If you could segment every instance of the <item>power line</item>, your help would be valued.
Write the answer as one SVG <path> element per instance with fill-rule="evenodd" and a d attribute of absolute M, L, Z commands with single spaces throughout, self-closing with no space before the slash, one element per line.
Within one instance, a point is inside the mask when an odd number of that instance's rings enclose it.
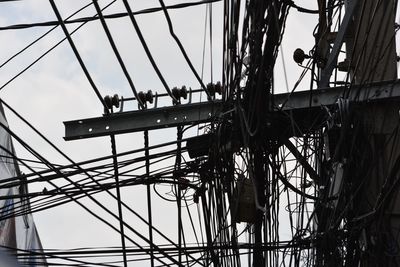
<path fill-rule="evenodd" d="M 198 81 L 203 89 L 206 93 L 209 99 L 210 98 L 211 98 L 210 92 L 209 92 L 198 74 L 190 60 L 182 44 L 179 39 L 174 32 L 172 22 L 170 18 L 169 14 L 163 0 L 159 0 L 159 2 L 162 7 L 165 17 L 167 21 L 170 33 L 173 38 L 177 44 L 187 63 Z"/>
<path fill-rule="evenodd" d="M 108 109 L 106 104 L 102 96 L 90 75 L 79 53 L 63 20 L 54 1 L 55 0 L 49 0 L 53 10 L 65 35 L 75 55 L 75 56 L 79 63 L 87 79 L 91 85 L 100 102 L 101 102 L 104 108 L 105 113 L 108 113 Z"/>
<path fill-rule="evenodd" d="M 144 50 L 150 62 L 158 77 L 162 83 L 169 96 L 173 99 L 174 102 L 178 102 L 178 101 L 172 93 L 168 85 L 160 71 L 151 53 L 145 40 L 138 24 L 131 9 L 130 5 L 127 0 L 123 0 L 124 5 L 129 15 L 129 17 L 136 32 L 138 36 Z"/>
<path fill-rule="evenodd" d="M 54 45 L 44 53 L 23 69 L 6 82 L 1 86 L 0 85 L 0 90 L 1 90 L 7 86 L 16 79 L 42 59 L 53 50 L 66 40 L 67 40 L 67 36 Z M 10 58 L 8 59 L 11 60 L 24 51 L 34 43 L 46 35 L 43 35 L 34 41 L 29 45 L 16 54 Z M 82 24 L 73 30 L 70 34 L 71 35 L 73 34 L 86 24 L 88 22 L 83 22 Z M 113 0 L 107 5 L 102 9 L 104 10 L 117 1 Z M 6 61 L 1 65 L 3 66 L 10 61 Z"/>
<path fill-rule="evenodd" d="M 5 26 L 0 27 L 0 31 L 3 30 L 13 30 L 30 28 L 35 27 L 40 27 L 57 26 L 61 25 L 59 21 L 48 21 L 46 22 L 34 23 L 24 24 L 20 24 Z M 194 7 L 205 4 L 212 3 L 217 3 L 223 0 L 205 0 L 201 1 L 187 3 L 183 3 L 167 6 L 165 7 L 170 10 L 179 9 L 190 7 Z M 64 20 L 64 23 L 67 24 L 81 23 L 99 20 L 99 17 L 83 17 L 78 19 L 68 20 Z M 158 7 L 154 7 L 156 8 L 151 8 L 145 9 L 138 11 L 132 11 L 132 14 L 135 15 L 149 14 L 162 11 L 162 8 Z M 128 17 L 130 16 L 129 13 L 116 13 L 114 14 L 103 15 L 105 19 L 112 19 Z M 17 0 L 15 1 L 21 1 Z"/>
<path fill-rule="evenodd" d="M 138 102 L 140 107 L 144 108 L 144 103 L 142 103 L 142 101 L 139 97 L 133 82 L 128 71 L 120 54 L 113 39 L 110 31 L 105 20 L 100 7 L 98 3 L 98 0 L 93 0 L 93 3 L 97 12 L 98 16 L 99 17 L 104 30 L 106 34 L 113 51 L 117 59 L 130 86 L 136 99 Z"/>

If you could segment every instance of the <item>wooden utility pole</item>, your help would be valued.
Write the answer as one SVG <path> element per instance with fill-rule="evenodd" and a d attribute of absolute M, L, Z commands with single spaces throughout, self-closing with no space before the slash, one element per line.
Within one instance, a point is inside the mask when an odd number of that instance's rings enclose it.
<path fill-rule="evenodd" d="M 355 217 L 362 227 L 360 233 L 359 239 L 365 250 L 361 252 L 361 266 L 374 266 L 378 264 L 382 266 L 399 266 L 400 240 L 399 232 L 400 226 L 400 194 L 399 179 L 400 143 L 397 137 L 398 133 L 400 104 L 397 100 L 389 99 L 384 101 L 375 103 L 367 103 L 357 108 L 355 118 L 360 119 L 365 139 L 364 148 L 357 151 L 370 154 L 366 164 L 359 166 L 364 166 L 364 170 L 355 169 L 351 170 L 356 173 L 365 173 L 365 177 L 360 177 L 360 193 L 353 192 L 355 198 L 354 205 Z M 346 45 L 348 65 L 354 84 L 362 85 L 397 79 L 397 71 L 395 41 L 395 0 L 364 0 L 359 2 L 355 15 L 353 31 Z M 367 166 L 371 166 L 367 171 Z"/>

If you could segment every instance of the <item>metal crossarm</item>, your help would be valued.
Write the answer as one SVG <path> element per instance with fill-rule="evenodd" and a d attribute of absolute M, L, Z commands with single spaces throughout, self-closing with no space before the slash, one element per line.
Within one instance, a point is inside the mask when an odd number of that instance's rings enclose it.
<path fill-rule="evenodd" d="M 222 105 L 220 101 L 209 102 L 179 105 L 175 106 L 127 112 L 116 113 L 105 115 L 101 117 L 69 121 L 64 122 L 65 128 L 65 140 L 72 140 L 103 136 L 107 136 L 111 134 L 120 134 L 124 133 L 158 129 L 209 122 L 215 119 L 222 109 Z"/>

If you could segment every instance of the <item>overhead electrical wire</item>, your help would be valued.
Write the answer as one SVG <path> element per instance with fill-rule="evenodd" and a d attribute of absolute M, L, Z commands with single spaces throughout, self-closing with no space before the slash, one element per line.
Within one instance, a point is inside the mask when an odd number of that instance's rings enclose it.
<path fill-rule="evenodd" d="M 36 129 L 27 121 L 8 105 L 2 100 L 1 101 L 1 102 L 22 120 L 38 134 L 47 142 L 51 145 L 60 153 L 65 157 L 71 162 L 73 163 L 72 166 L 76 166 L 78 167 L 82 165 L 82 163 L 78 164 L 75 163 L 69 158 L 46 138 Z M 164 143 L 162 144 L 149 147 L 148 149 L 153 149 L 169 145 L 176 143 L 176 141 L 174 142 Z M 140 216 L 124 203 L 122 203 L 124 207 L 131 211 L 132 212 L 141 219 L 143 220 L 144 219 Z M 130 153 L 129 152 L 125 152 L 117 155 L 118 156 L 126 155 Z M 139 150 L 135 150 L 135 152 L 143 151 L 145 149 L 137 149 Z M 101 157 L 100 159 L 103 160 L 111 157 Z M 96 162 L 92 160 L 90 161 L 86 161 L 85 164 L 87 164 L 91 162 Z M 111 193 L 107 191 L 111 196 L 115 198 L 115 196 L 111 194 Z M 186 139 L 181 140 L 186 142 Z M 93 179 L 90 175 L 87 176 L 91 177 Z"/>
<path fill-rule="evenodd" d="M 16 79 L 42 59 L 47 55 L 53 50 L 66 40 L 67 40 L 67 36 L 54 45 L 23 69 L 15 75 L 2 85 L 0 86 L 0 90 L 1 90 L 7 86 Z M 5 62 L 1 65 L 3 66 L 18 55 L 24 51 L 34 43 L 44 37 L 44 35 L 42 35 L 42 36 L 38 38 L 19 52 L 10 58 Z M 76 28 L 69 34 L 73 34 L 86 24 L 84 21 L 81 25 Z M 109 7 L 117 1 L 113 0 L 107 5 L 102 9 L 104 10 Z"/>
<path fill-rule="evenodd" d="M 112 212 L 109 208 L 106 207 L 88 193 L 81 189 L 79 185 L 68 177 L 64 175 L 57 169 L 52 167 L 48 161 L 46 160 L 22 140 L 0 122 L 0 125 L 14 138 L 30 152 L 41 160 L 47 163 L 50 168 L 65 179 L 70 183 L 75 185 L 79 190 L 82 190 L 82 193 L 102 209 L 114 218 L 118 220 L 118 216 Z M 98 215 L 93 211 L 71 196 L 67 195 L 69 197 L 76 203 L 92 215 L 116 231 L 121 234 L 119 230 L 109 222 L 104 219 Z M 149 241 L 145 236 L 140 233 L 131 226 L 124 222 L 123 223 L 125 227 L 137 235 L 141 239 L 148 243 Z M 133 244 L 138 245 L 138 243 L 128 236 L 125 235 L 126 239 L 132 242 Z M 177 261 L 171 257 L 161 251 L 159 251 L 166 256 L 173 262 L 177 263 Z M 57 188 L 59 187 L 51 181 L 49 182 L 53 187 Z M 155 244 L 154 247 L 157 250 L 161 250 Z M 156 259 L 164 264 L 166 264 L 159 259 Z M 114 198 L 115 196 L 109 192 Z"/>
<path fill-rule="evenodd" d="M 209 98 L 211 98 L 210 92 L 208 90 L 201 79 L 193 65 L 186 52 L 181 42 L 174 32 L 172 22 L 167 9 L 165 5 L 163 0 L 159 0 L 159 2 L 163 10 L 163 12 L 167 21 L 168 25 L 169 31 L 171 35 L 177 44 L 181 52 L 190 68 L 201 86 L 206 93 Z"/>
<path fill-rule="evenodd" d="M 291 266 L 322 265 L 340 257 L 346 260 L 354 254 L 350 245 L 338 242 L 341 235 L 358 243 L 357 230 L 349 225 L 357 222 L 360 229 L 367 227 L 371 216 L 380 216 L 387 204 L 386 200 L 399 184 L 400 179 L 393 179 L 399 170 L 399 157 L 390 156 L 396 163 L 380 189 L 380 194 L 376 201 L 368 203 L 371 213 L 360 214 L 353 221 L 351 215 L 355 196 L 349 196 L 345 193 L 355 187 L 354 194 L 359 194 L 366 182 L 359 178 L 370 174 L 372 167 L 362 168 L 363 172 L 355 173 L 351 180 L 345 175 L 337 193 L 333 194 L 329 190 L 335 183 L 332 168 L 344 157 L 354 165 L 364 166 L 372 153 L 362 153 L 359 159 L 350 156 L 356 151 L 370 152 L 359 145 L 363 132 L 362 125 L 348 115 L 350 109 L 345 102 L 326 109 L 326 114 L 308 119 L 308 125 L 304 126 L 295 119 L 292 112 L 283 110 L 286 102 L 276 108 L 273 101 L 274 87 L 273 67 L 275 63 L 290 6 L 299 9 L 292 1 L 246 1 L 241 44 L 238 39 L 241 1 L 225 1 L 224 2 L 223 74 L 224 104 L 232 111 L 224 113 L 206 128 L 211 137 L 207 155 L 190 162 L 185 162 L 185 147 L 180 147 L 183 131 L 179 132 L 176 141 L 117 154 L 114 146 L 112 155 L 76 163 L 65 156 L 71 164 L 62 166 L 50 163 L 9 130 L 4 129 L 27 150 L 45 164 L 47 170 L 37 171 L 29 166 L 30 162 L 20 159 L 10 150 L 8 156 L 28 168 L 29 173 L 21 176 L 28 183 L 47 181 L 51 183 L 61 178 L 68 181 L 67 185 L 50 190 L 54 195 L 35 203 L 34 209 L 48 208 L 83 198 L 90 198 L 95 194 L 104 192 L 116 199 L 121 206 L 135 214 L 133 209 L 110 192 L 111 188 L 141 184 L 153 184 L 155 193 L 166 201 L 177 202 L 178 224 L 178 242 L 165 238 L 170 244 L 157 246 L 143 235 L 138 237 L 149 245 L 92 250 L 80 249 L 72 251 L 44 251 L 37 257 L 65 256 L 66 266 L 85 266 L 88 257 L 96 261 L 96 254 L 103 259 L 104 264 L 122 264 L 114 258 L 125 253 L 124 263 L 140 261 L 153 257 L 164 266 L 178 265 L 192 266 L 196 265 L 239 266 L 243 263 L 242 255 L 248 255 L 249 265 Z M 239 233 L 237 211 L 236 207 L 242 198 L 241 183 L 249 183 L 255 219 Z M 289 96 L 290 97 L 306 74 L 311 72 L 310 92 L 318 79 L 315 58 L 311 57 Z M 340 124 L 340 132 L 335 151 L 328 157 L 329 143 L 324 142 L 328 131 Z M 154 62 L 127 1 L 123 2 L 150 61 Z M 291 131 L 290 135 L 266 126 L 276 121 L 272 114 L 275 110 Z M 184 207 L 187 211 L 188 222 L 193 231 L 197 245 L 189 245 L 186 229 L 182 222 Z M 168 162 L 156 171 L 143 173 L 145 168 L 149 171 L 151 163 L 170 158 L 173 153 L 177 155 L 175 163 Z M 329 1 L 326 11 L 332 14 L 340 9 L 341 2 Z M 281 231 L 284 223 L 289 225 L 289 241 L 282 241 Z M 197 209 L 199 220 L 197 230 L 190 212 L 190 205 Z M 159 1 L 173 36 L 172 23 L 164 3 Z M 10 178 L 0 182 L 0 188 L 7 188 L 18 184 Z M 319 245 L 328 238 L 335 241 L 334 248 Z M 133 239 L 112 227 L 122 237 L 133 243 Z M 167 184 L 166 193 L 159 191 L 158 184 Z M 112 216 L 122 223 L 122 216 L 110 211 Z M 238 241 L 242 233 L 246 233 L 247 239 L 245 243 Z M 26 259 L 30 254 L 17 252 L 20 258 Z M 51 258 L 51 265 L 61 265 L 60 261 Z M 135 233 L 135 229 L 124 222 L 123 226 Z M 178 148 L 166 151 L 168 146 L 177 144 Z M 248 64 L 243 63 L 245 54 L 250 56 Z M 149 231 L 159 231 L 150 222 Z M 9 197 L 30 197 L 28 193 Z M 106 17 L 99 12 L 104 27 Z M 26 210 L 20 209 L 17 214 L 27 214 Z M 398 133 L 394 131 L 391 138 L 397 139 Z M 146 152 L 144 157 L 136 156 L 140 152 Z M 364 80 L 374 76 L 367 73 Z M 202 239 L 196 234 L 196 230 L 200 231 Z M 188 181 L 177 179 L 184 176 Z M 378 224 L 383 224 L 383 215 Z M 80 263 L 71 260 L 83 259 Z M 172 95 L 166 85 L 167 94 Z M 56 146 L 52 145 L 60 153 L 64 155 Z M 119 182 L 112 181 L 119 176 Z M 282 220 L 284 214 L 287 221 Z"/>
<path fill-rule="evenodd" d="M 42 39 L 53 31 L 59 26 L 57 25 L 47 31 L 38 38 L 37 38 L 18 52 L 14 54 L 6 60 L 1 64 L 0 63 L 0 68 L 4 67 L 6 65 L 18 56 L 20 55 L 36 43 Z M 66 18 L 65 21 L 67 21 L 84 10 L 88 7 L 92 5 L 92 3 L 89 3 L 76 11 Z"/>
<path fill-rule="evenodd" d="M 168 85 L 157 65 L 151 53 L 145 40 L 138 24 L 132 11 L 129 3 L 127 0 L 123 0 L 123 3 L 129 15 L 129 17 L 136 32 L 144 50 L 153 68 L 168 94 L 172 99 L 174 103 L 179 103 L 178 99 L 172 94 L 171 90 Z"/>
<path fill-rule="evenodd" d="M 56 26 L 60 25 L 59 21 L 47 21 L 49 22 L 44 22 L 25 24 L 20 24 L 5 26 L 0 26 L 0 31 L 5 30 L 11 30 L 24 29 L 34 27 L 41 27 Z M 203 1 L 191 2 L 185 3 L 181 3 L 173 5 L 166 6 L 166 9 L 171 10 L 197 6 L 206 4 L 213 3 L 221 2 L 223 0 L 205 0 Z M 99 20 L 99 17 L 84 17 L 70 20 L 65 20 L 64 23 L 67 24 L 81 23 Z M 159 7 L 154 7 L 156 8 L 151 8 L 145 9 L 138 11 L 132 11 L 132 14 L 135 15 L 148 14 L 163 11 L 163 9 Z M 105 19 L 113 19 L 126 17 L 130 16 L 129 13 L 116 13 L 112 14 L 103 15 Z"/>
<path fill-rule="evenodd" d="M 129 73 L 120 54 L 108 27 L 97 0 L 93 0 L 93 3 L 104 30 L 106 34 L 113 51 L 126 78 L 132 90 L 135 97 L 138 102 L 140 108 L 144 108 L 144 104 L 140 98 L 139 97 L 137 91 Z"/>
<path fill-rule="evenodd" d="M 56 16 L 65 35 L 74 53 L 76 58 L 78 61 L 85 75 L 96 95 L 99 101 L 100 101 L 104 108 L 105 113 L 108 113 L 108 109 L 106 104 L 101 94 L 93 80 L 80 55 L 77 48 L 74 43 L 70 34 L 62 18 L 54 1 L 55 0 L 49 0 L 49 1 Z"/>

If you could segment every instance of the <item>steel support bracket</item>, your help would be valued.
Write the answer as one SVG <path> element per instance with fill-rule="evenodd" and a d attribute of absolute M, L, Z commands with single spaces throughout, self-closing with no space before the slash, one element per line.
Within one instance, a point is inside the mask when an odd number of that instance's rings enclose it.
<path fill-rule="evenodd" d="M 65 140 L 72 140 L 117 134 L 174 127 L 182 125 L 189 125 L 214 121 L 222 111 L 222 101 L 200 103 L 190 104 L 136 111 L 116 113 L 101 117 L 70 121 L 64 122 L 65 128 Z M 347 86 L 321 89 L 274 95 L 274 103 L 278 109 L 294 111 L 333 105 L 337 102 L 339 98 L 345 98 L 352 102 L 371 102 L 376 101 L 400 99 L 400 80 L 394 80 L 362 85 L 353 85 L 350 90 Z"/>
<path fill-rule="evenodd" d="M 347 99 L 351 102 L 372 102 L 386 100 L 400 99 L 400 80 L 390 80 L 392 81 L 387 81 L 372 83 L 361 85 L 354 85 L 350 88 L 346 86 L 318 89 L 311 91 L 310 90 L 291 93 L 278 94 L 274 95 L 274 104 L 278 109 L 287 110 L 294 110 L 314 108 L 319 108 L 323 106 L 328 106 L 333 105 L 341 98 Z"/>
<path fill-rule="evenodd" d="M 64 122 L 65 128 L 65 135 L 64 139 L 68 141 L 73 140 L 118 134 L 158 129 L 209 122 L 215 120 L 222 110 L 222 101 L 215 101 L 213 102 L 207 102 L 191 104 L 186 104 L 167 107 L 118 113 L 109 114 L 102 117 L 83 119 Z"/>

